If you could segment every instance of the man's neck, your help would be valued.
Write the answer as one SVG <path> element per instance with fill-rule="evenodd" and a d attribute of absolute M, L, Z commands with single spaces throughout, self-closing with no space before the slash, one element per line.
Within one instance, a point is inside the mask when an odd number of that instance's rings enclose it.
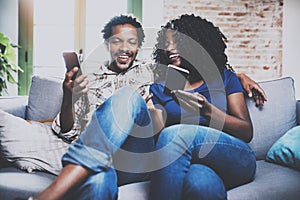
<path fill-rule="evenodd" d="M 134 62 L 130 63 L 129 67 L 124 69 L 119 69 L 121 68 L 117 67 L 115 62 L 113 62 L 108 65 L 108 69 L 114 72 L 119 74 L 120 73 L 124 72 L 131 68 L 133 66 Z"/>

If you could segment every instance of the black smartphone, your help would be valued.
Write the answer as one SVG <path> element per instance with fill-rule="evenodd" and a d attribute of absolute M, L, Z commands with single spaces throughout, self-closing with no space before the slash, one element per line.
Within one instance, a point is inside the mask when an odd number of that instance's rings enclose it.
<path fill-rule="evenodd" d="M 74 68 L 74 67 L 78 67 L 79 69 L 77 73 L 72 77 L 72 80 L 75 80 L 76 76 L 80 74 L 81 74 L 80 65 L 79 59 L 77 53 L 75 52 L 63 52 L 63 56 L 67 70 L 67 72 Z"/>
<path fill-rule="evenodd" d="M 169 93 L 173 90 L 183 90 L 186 83 L 187 77 L 188 79 L 189 72 L 188 70 L 172 65 L 168 65 L 165 82 L 164 93 L 168 95 L 172 95 Z"/>
<path fill-rule="evenodd" d="M 6 46 L 0 43 L 0 50 L 2 54 L 4 54 L 6 49 Z"/>

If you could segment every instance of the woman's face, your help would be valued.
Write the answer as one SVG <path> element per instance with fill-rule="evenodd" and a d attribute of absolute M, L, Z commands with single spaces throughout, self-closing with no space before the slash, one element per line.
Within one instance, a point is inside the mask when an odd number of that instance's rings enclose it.
<path fill-rule="evenodd" d="M 164 52 L 168 58 L 169 60 L 169 64 L 171 64 L 180 67 L 181 63 L 180 53 L 179 52 L 177 48 L 177 44 L 175 40 L 174 33 L 174 31 L 172 30 L 167 30 L 165 34 L 166 38 L 165 44 L 164 47 Z"/>

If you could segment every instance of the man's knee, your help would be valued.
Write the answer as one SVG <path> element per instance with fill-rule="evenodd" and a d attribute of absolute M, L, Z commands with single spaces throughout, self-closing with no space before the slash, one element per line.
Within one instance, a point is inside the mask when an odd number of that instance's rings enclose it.
<path fill-rule="evenodd" d="M 112 97 L 116 97 L 120 99 L 118 100 L 133 99 L 137 99 L 141 98 L 141 95 L 134 89 L 130 87 L 126 86 L 127 87 L 123 87 L 117 90 Z"/>
<path fill-rule="evenodd" d="M 118 191 L 117 184 L 117 180 L 116 173 L 113 168 L 111 168 L 107 171 L 93 174 L 88 177 L 83 184 L 79 187 L 76 198 L 81 197 L 78 199 L 112 199 L 112 200 L 117 198 Z"/>

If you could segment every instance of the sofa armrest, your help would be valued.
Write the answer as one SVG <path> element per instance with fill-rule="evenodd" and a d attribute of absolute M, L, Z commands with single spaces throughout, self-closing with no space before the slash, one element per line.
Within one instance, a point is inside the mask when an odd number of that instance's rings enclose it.
<path fill-rule="evenodd" d="M 297 100 L 297 104 L 296 108 L 297 110 L 296 109 L 297 117 L 297 125 L 300 125 L 300 100 Z"/>
<path fill-rule="evenodd" d="M 0 98 L 0 109 L 5 111 L 9 113 L 22 118 L 25 119 L 26 114 L 26 110 L 28 101 L 28 96 L 3 96 L 1 97 Z"/>

